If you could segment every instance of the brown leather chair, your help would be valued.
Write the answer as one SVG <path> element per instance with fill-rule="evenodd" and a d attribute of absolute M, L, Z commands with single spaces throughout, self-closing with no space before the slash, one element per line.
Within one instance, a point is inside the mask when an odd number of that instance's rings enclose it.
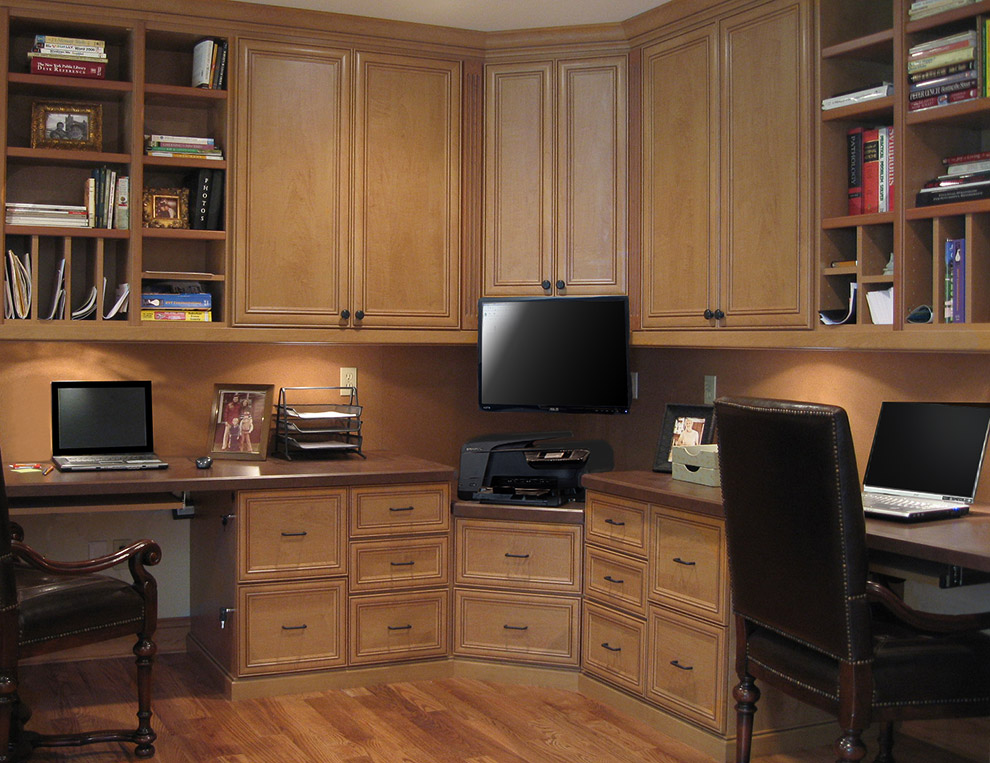
<path fill-rule="evenodd" d="M 138 758 L 153 757 L 156 735 L 150 725 L 151 668 L 156 646 L 152 639 L 157 623 L 157 583 L 144 567 L 159 563 L 162 554 L 156 542 L 144 539 L 105 557 L 81 562 L 52 562 L 24 544 L 22 528 L 9 520 L 9 505 L 0 468 L 0 762 L 25 759 L 35 747 L 60 747 L 109 742 L 135 743 Z M 133 651 L 137 657 L 138 723 L 136 730 L 114 729 L 67 734 L 40 735 L 22 728 L 30 713 L 18 697 L 18 659 L 134 634 L 138 639 Z M 122 581 L 99 572 L 127 561 L 133 582 Z"/>
<path fill-rule="evenodd" d="M 737 627 L 737 763 L 749 762 L 753 719 L 760 693 L 755 684 L 757 679 L 791 696 L 836 715 L 843 731 L 836 743 L 837 761 L 859 761 L 867 752 L 860 735 L 873 721 L 881 724 L 878 762 L 891 763 L 893 720 L 990 715 L 990 638 L 978 631 L 990 628 L 990 612 L 970 615 L 938 615 L 912 610 L 888 588 L 869 578 L 864 515 L 853 443 L 845 411 L 839 407 L 775 400 L 720 398 L 715 403 L 733 606 Z"/>

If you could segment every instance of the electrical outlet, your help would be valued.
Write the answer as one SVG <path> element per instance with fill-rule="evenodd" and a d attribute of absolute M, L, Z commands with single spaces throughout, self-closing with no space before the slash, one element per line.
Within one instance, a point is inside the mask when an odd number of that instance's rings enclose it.
<path fill-rule="evenodd" d="M 714 375 L 706 375 L 704 378 L 704 403 L 708 405 L 712 404 L 717 396 L 716 387 L 716 383 L 717 377 Z"/>
<path fill-rule="evenodd" d="M 340 387 L 346 387 L 357 388 L 357 367 L 341 367 L 340 372 Z M 341 389 L 341 396 L 350 396 L 351 391 L 346 389 Z"/>
<path fill-rule="evenodd" d="M 88 554 L 87 558 L 92 559 L 98 558 L 107 555 L 109 546 L 108 541 L 104 540 L 88 541 Z"/>
<path fill-rule="evenodd" d="M 116 552 L 125 548 L 130 545 L 132 541 L 128 539 L 114 539 L 112 542 L 112 552 Z"/>

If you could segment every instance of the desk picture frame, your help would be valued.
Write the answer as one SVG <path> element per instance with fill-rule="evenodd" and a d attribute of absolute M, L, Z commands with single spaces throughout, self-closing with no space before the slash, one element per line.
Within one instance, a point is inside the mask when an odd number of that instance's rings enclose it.
<path fill-rule="evenodd" d="M 209 430 L 208 454 L 215 459 L 266 460 L 267 455 L 274 385 L 224 384 L 217 383 L 214 388 L 212 412 Z"/>
<path fill-rule="evenodd" d="M 692 445 L 711 444 L 714 439 L 714 407 L 710 405 L 691 405 L 669 404 L 666 407 L 653 467 L 654 472 L 670 473 L 672 471 L 671 452 L 674 445 Z"/>
<path fill-rule="evenodd" d="M 46 148 L 94 151 L 102 151 L 102 104 L 96 103 L 53 100 L 45 100 L 32 102 L 31 135 L 31 148 L 41 149 Z"/>

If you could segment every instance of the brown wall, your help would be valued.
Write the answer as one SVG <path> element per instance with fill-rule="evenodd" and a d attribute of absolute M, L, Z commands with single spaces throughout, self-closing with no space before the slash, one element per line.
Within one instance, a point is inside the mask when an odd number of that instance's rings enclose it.
<path fill-rule="evenodd" d="M 221 344 L 129 344 L 4 342 L 0 372 L 0 446 L 7 461 L 46 458 L 50 453 L 49 382 L 54 379 L 150 379 L 154 380 L 156 440 L 160 454 L 194 456 L 205 451 L 214 383 L 268 383 L 279 386 L 336 385 L 341 365 L 358 367 L 366 449 L 386 449 L 421 455 L 456 467 L 462 442 L 474 436 L 491 432 L 571 430 L 579 437 L 607 439 L 615 449 L 617 468 L 648 469 L 651 465 L 666 403 L 700 404 L 705 373 L 718 376 L 718 394 L 775 396 L 840 404 L 849 412 L 862 469 L 878 408 L 883 399 L 990 400 L 990 356 L 977 354 L 868 353 L 824 351 L 698 350 L 633 349 L 633 369 L 639 372 L 640 396 L 628 416 L 564 416 L 548 414 L 484 413 L 476 408 L 475 347 L 401 347 Z M 990 480 L 984 478 L 981 499 L 990 501 Z"/>

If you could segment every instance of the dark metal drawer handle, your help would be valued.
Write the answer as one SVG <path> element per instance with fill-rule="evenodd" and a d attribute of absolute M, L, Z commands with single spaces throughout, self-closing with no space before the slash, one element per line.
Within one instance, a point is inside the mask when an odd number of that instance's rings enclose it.
<path fill-rule="evenodd" d="M 624 526 L 625 522 L 615 520 L 608 518 L 603 521 L 607 524 L 618 526 Z"/>
<path fill-rule="evenodd" d="M 411 624 L 400 626 L 387 626 L 388 630 L 391 631 L 407 630 L 412 628 Z"/>
<path fill-rule="evenodd" d="M 513 630 L 524 631 L 528 630 L 528 626 L 514 626 L 506 624 L 507 625 L 503 625 L 503 629 Z"/>
<path fill-rule="evenodd" d="M 405 561 L 403 562 L 390 562 L 391 566 L 411 566 L 415 564 L 415 562 L 413 561 Z"/>
<path fill-rule="evenodd" d="M 695 566 L 697 562 L 691 561 L 686 561 L 678 557 L 673 558 L 673 560 L 676 563 L 686 566 Z"/>
<path fill-rule="evenodd" d="M 308 627 L 305 623 L 301 625 L 291 626 L 283 625 L 281 626 L 282 630 L 288 631 L 297 630 L 304 630 Z"/>
<path fill-rule="evenodd" d="M 693 666 L 687 666 L 680 664 L 678 660 L 674 660 L 670 661 L 670 664 L 678 669 L 688 671 L 693 670 Z"/>
<path fill-rule="evenodd" d="M 604 642 L 600 645 L 605 649 L 612 652 L 620 652 L 622 647 L 615 647 L 611 646 L 608 642 Z"/>
<path fill-rule="evenodd" d="M 528 554 L 515 554 L 506 552 L 504 557 L 510 558 L 514 558 L 525 559 L 531 556 Z"/>
<path fill-rule="evenodd" d="M 281 532 L 282 537 L 299 537 L 307 535 L 307 531 L 287 532 Z"/>
<path fill-rule="evenodd" d="M 604 576 L 605 581 L 616 584 L 624 584 L 624 579 L 616 579 L 609 575 Z"/>
<path fill-rule="evenodd" d="M 391 512 L 396 512 L 413 511 L 415 507 L 411 506 L 406 507 L 390 507 L 389 510 Z"/>

